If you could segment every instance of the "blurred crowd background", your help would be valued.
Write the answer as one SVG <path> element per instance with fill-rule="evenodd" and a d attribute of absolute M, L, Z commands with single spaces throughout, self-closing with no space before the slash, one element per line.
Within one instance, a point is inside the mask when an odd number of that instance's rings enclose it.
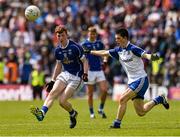
<path fill-rule="evenodd" d="M 180 87 L 180 54 L 179 50 L 180 44 L 180 0 L 98 0 L 34 0 L 30 1 L 18 0 L 0 0 L 0 83 L 5 84 L 30 84 L 29 81 L 32 70 L 37 70 L 42 72 L 45 79 L 46 80 L 50 79 L 54 68 L 55 62 L 53 51 L 56 46 L 56 39 L 54 33 L 55 26 L 60 24 L 65 25 L 68 29 L 70 38 L 79 43 L 80 43 L 86 38 L 87 30 L 89 26 L 95 25 L 99 34 L 98 39 L 101 39 L 105 45 L 106 50 L 116 47 L 114 36 L 115 30 L 121 27 L 126 27 L 130 34 L 130 39 L 132 43 L 136 44 L 150 53 L 158 52 L 162 58 L 157 62 L 152 63 L 152 62 L 145 60 L 145 67 L 150 79 L 151 83 L 154 83 L 165 86 L 168 88 L 173 86 Z M 127 79 L 122 67 L 117 61 L 109 58 L 108 61 L 108 65 L 105 70 L 107 78 L 111 86 L 115 83 L 126 83 Z M 41 17 L 35 22 L 30 22 L 25 19 L 24 15 L 24 11 L 27 6 L 33 4 L 39 7 L 41 11 Z"/>

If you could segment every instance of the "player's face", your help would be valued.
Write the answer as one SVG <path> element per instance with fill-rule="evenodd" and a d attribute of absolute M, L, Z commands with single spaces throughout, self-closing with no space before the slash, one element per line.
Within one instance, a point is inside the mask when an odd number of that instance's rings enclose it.
<path fill-rule="evenodd" d="M 58 33 L 56 34 L 58 41 L 58 43 L 59 41 L 62 46 L 66 46 L 68 39 L 67 33 L 64 31 L 62 33 Z"/>
<path fill-rule="evenodd" d="M 124 45 L 127 43 L 127 39 L 122 37 L 121 35 L 116 34 L 115 37 L 116 42 L 119 46 L 123 47 L 127 45 Z"/>
<path fill-rule="evenodd" d="M 92 41 L 95 41 L 97 36 L 96 32 L 88 32 L 89 39 Z"/>

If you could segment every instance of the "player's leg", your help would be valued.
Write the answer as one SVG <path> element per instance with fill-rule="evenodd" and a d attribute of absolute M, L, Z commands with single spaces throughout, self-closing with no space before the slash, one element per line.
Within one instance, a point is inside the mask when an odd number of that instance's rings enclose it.
<path fill-rule="evenodd" d="M 136 111 L 136 112 L 139 116 L 143 116 L 155 106 L 155 105 L 154 101 L 150 101 L 144 104 L 144 103 L 143 99 L 139 98 L 137 98 L 133 100 L 134 107 Z"/>
<path fill-rule="evenodd" d="M 103 81 L 98 82 L 100 91 L 100 103 L 99 107 L 98 112 L 102 117 L 102 118 L 106 118 L 105 112 L 104 111 L 104 107 L 107 95 L 107 83 L 105 80 Z"/>
<path fill-rule="evenodd" d="M 89 109 L 90 113 L 90 118 L 95 118 L 95 116 L 93 106 L 93 95 L 94 89 L 94 85 L 88 84 L 87 83 L 87 87 L 85 88 L 87 88 L 88 102 Z"/>
<path fill-rule="evenodd" d="M 136 111 L 136 112 L 139 116 L 143 116 L 148 112 L 155 106 L 159 104 L 161 104 L 166 108 L 164 109 L 169 109 L 169 105 L 166 99 L 163 95 L 156 97 L 155 99 L 148 102 L 144 104 L 144 103 L 143 99 L 134 99 L 133 104 L 134 102 L 134 107 Z"/>
<path fill-rule="evenodd" d="M 136 92 L 137 92 L 137 96 L 135 97 L 133 101 L 134 103 L 134 107 L 136 111 L 136 112 L 139 116 L 143 116 L 152 109 L 155 105 L 159 104 L 163 104 L 163 105 L 167 110 L 169 107 L 169 105 L 166 99 L 163 95 L 159 96 L 152 100 L 144 104 L 143 98 L 144 100 L 144 95 L 147 89 L 149 84 L 148 79 L 146 76 L 145 78 L 141 78 L 139 82 L 139 86 L 138 84 L 137 88 L 132 89 Z M 136 87 L 135 83 L 133 87 L 133 84 L 129 85 L 133 88 L 134 87 Z"/>
<path fill-rule="evenodd" d="M 76 118 L 78 114 L 77 111 L 74 110 L 71 104 L 71 103 L 68 102 L 68 99 L 72 97 L 75 91 L 77 91 L 77 90 L 81 84 L 81 82 L 80 78 L 76 78 L 74 75 L 74 79 L 73 77 L 71 81 L 71 78 L 69 81 L 68 79 L 68 84 L 66 88 L 65 88 L 63 92 L 60 96 L 59 99 L 59 103 L 61 106 L 62 107 L 68 112 L 69 112 L 70 116 L 70 128 L 74 128 L 76 125 Z"/>
<path fill-rule="evenodd" d="M 32 113 L 35 115 L 38 120 L 38 121 L 42 121 L 43 120 L 45 115 L 52 105 L 54 101 L 57 97 L 59 95 L 60 95 L 66 86 L 66 85 L 63 81 L 59 80 L 56 80 L 56 81 L 51 91 L 45 100 L 44 104 L 43 105 L 41 110 L 37 107 L 31 106 L 31 108 L 30 108 Z"/>
<path fill-rule="evenodd" d="M 114 121 L 114 123 L 112 127 L 118 128 L 120 127 L 121 121 L 125 113 L 126 109 L 127 101 L 130 99 L 140 98 L 144 99 L 144 95 L 146 90 L 147 90 L 149 84 L 148 79 L 147 77 L 142 77 L 144 78 L 141 78 L 129 84 L 128 85 L 128 89 L 125 91 L 120 99 L 120 104 L 118 109 L 117 120 Z"/>
<path fill-rule="evenodd" d="M 72 110 L 72 106 L 68 101 L 68 99 L 72 97 L 72 96 L 75 91 L 74 89 L 70 87 L 66 87 L 64 90 L 64 92 L 60 95 L 59 100 L 59 105 L 65 109 L 66 111 L 71 112 Z"/>
<path fill-rule="evenodd" d="M 121 122 L 123 118 L 126 111 L 127 103 L 128 101 L 136 96 L 136 93 L 134 92 L 129 88 L 121 95 L 119 102 L 119 105 L 117 115 L 116 120 L 114 121 L 112 126 L 109 127 L 114 128 L 120 128 Z"/>
<path fill-rule="evenodd" d="M 88 82 L 84 83 L 86 84 L 86 88 L 88 97 L 88 103 L 90 115 L 90 118 L 95 118 L 94 110 L 93 105 L 93 97 L 94 87 L 96 76 L 95 72 L 93 71 L 88 71 Z"/>
<path fill-rule="evenodd" d="M 96 74 L 96 80 L 99 86 L 100 94 L 100 100 L 101 98 L 99 107 L 98 112 L 102 117 L 102 118 L 106 118 L 106 116 L 103 109 L 104 109 L 104 107 L 107 95 L 107 91 L 108 87 L 107 86 L 107 82 L 103 71 L 97 71 Z"/>

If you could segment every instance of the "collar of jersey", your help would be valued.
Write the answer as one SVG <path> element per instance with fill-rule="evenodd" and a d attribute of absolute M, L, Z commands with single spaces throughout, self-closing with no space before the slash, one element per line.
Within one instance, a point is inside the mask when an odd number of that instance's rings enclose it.
<path fill-rule="evenodd" d="M 130 43 L 130 42 L 129 40 L 125 48 L 121 48 L 124 49 L 128 49 L 128 47 Z"/>
<path fill-rule="evenodd" d="M 67 47 L 69 43 L 69 39 L 65 47 L 63 47 L 61 46 L 62 49 L 68 48 Z"/>
<path fill-rule="evenodd" d="M 94 43 L 98 40 L 92 41 L 94 42 L 90 41 L 89 37 L 87 40 L 91 43 Z"/>

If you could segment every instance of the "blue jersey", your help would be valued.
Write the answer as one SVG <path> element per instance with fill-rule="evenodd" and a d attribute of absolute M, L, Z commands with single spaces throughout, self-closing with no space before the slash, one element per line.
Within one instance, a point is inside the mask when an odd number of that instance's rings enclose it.
<path fill-rule="evenodd" d="M 86 57 L 88 61 L 89 66 L 89 70 L 92 71 L 98 71 L 102 70 L 102 65 L 101 67 L 102 63 L 102 59 L 101 57 L 90 54 L 87 54 Z M 104 44 L 99 40 L 94 41 L 96 42 L 91 42 L 88 40 L 84 40 L 86 41 L 82 43 L 82 46 L 84 46 L 89 49 L 92 50 L 103 50 L 104 48 Z"/>
<path fill-rule="evenodd" d="M 115 58 L 120 62 L 126 73 L 128 77 L 128 84 L 133 82 L 143 77 L 147 76 L 147 75 L 144 69 L 144 64 L 141 58 L 141 57 L 145 52 L 144 50 L 134 45 L 129 42 L 126 48 L 117 47 L 117 48 L 109 50 L 109 55 Z"/>
<path fill-rule="evenodd" d="M 67 46 L 64 48 L 63 48 L 60 46 L 58 46 L 55 50 L 55 56 L 56 60 L 58 60 L 62 63 L 64 71 L 68 71 L 71 74 L 81 77 L 84 71 L 83 68 L 83 64 L 81 60 L 84 56 L 83 54 L 83 50 L 81 46 L 74 42 L 70 40 L 69 39 Z"/>

